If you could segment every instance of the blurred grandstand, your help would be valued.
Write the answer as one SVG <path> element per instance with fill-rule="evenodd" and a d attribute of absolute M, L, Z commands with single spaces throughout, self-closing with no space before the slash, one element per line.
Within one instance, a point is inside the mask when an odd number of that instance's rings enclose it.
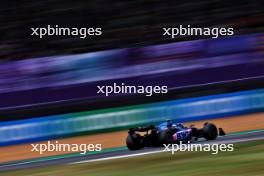
<path fill-rule="evenodd" d="M 263 31 L 263 14 L 264 14 L 262 2 L 258 0 L 244 0 L 233 2 L 226 0 L 203 0 L 198 2 L 190 0 L 172 1 L 147 1 L 137 0 L 129 2 L 125 1 L 98 0 L 90 1 L 49 0 L 34 1 L 29 0 L 27 1 L 9 1 L 1 4 L 0 11 L 0 34 L 0 53 L 1 61 L 6 60 L 13 60 L 55 55 L 82 53 L 87 52 L 118 48 L 141 46 L 185 40 L 197 39 L 198 38 L 182 37 L 172 40 L 168 38 L 163 38 L 161 34 L 162 27 L 167 27 L 191 24 L 192 26 L 207 27 L 219 27 L 223 26 L 235 28 L 235 34 L 243 34 L 254 33 Z M 49 25 L 55 25 L 56 24 L 68 27 L 85 27 L 90 26 L 103 28 L 104 32 L 100 38 L 85 40 L 75 37 L 60 38 L 51 37 L 40 41 L 30 37 L 30 27 L 39 27 Z"/>
<path fill-rule="evenodd" d="M 94 1 L 76 2 L 55 0 L 51 1 L 27 1 L 18 4 L 12 1 L 6 3 L 1 6 L 1 31 L 0 55 L 1 59 L 0 72 L 0 98 L 5 101 L 0 102 L 0 110 L 1 120 L 10 120 L 34 117 L 45 115 L 65 113 L 119 106 L 182 98 L 252 89 L 263 87 L 263 47 L 263 11 L 260 1 L 252 1 L 248 4 L 244 1 L 233 3 L 226 1 L 155 1 L 150 4 L 144 1 L 123 2 L 125 1 Z M 223 26 L 234 27 L 236 36 L 217 39 L 200 39 L 193 37 L 180 37 L 173 40 L 162 37 L 162 27 L 179 25 L 180 24 L 189 24 L 201 27 L 218 27 Z M 157 96 L 138 98 L 139 96 L 118 95 L 105 98 L 96 94 L 98 85 L 110 84 L 114 82 L 119 83 L 123 82 L 141 85 L 169 85 L 169 94 L 165 96 Z M 90 26 L 103 28 L 103 36 L 95 39 L 85 39 L 65 37 L 50 37 L 40 40 L 30 36 L 30 27 L 41 27 L 50 24 L 57 24 L 69 27 L 85 27 Z M 112 4 L 110 9 L 108 3 Z"/>

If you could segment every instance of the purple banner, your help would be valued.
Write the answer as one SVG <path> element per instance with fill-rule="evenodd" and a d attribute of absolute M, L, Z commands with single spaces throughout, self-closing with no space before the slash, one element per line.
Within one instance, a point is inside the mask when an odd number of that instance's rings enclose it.
<path fill-rule="evenodd" d="M 37 104 L 68 101 L 82 99 L 91 99 L 103 97 L 104 95 L 97 95 L 97 85 L 110 85 L 116 82 L 137 85 L 167 85 L 170 90 L 194 86 L 200 86 L 222 82 L 227 82 L 258 78 L 264 76 L 264 61 L 263 52 L 253 50 L 258 48 L 258 36 L 252 35 L 215 40 L 203 40 L 160 45 L 141 48 L 123 49 L 68 56 L 62 56 L 31 59 L 0 64 L 0 99 L 5 101 L 0 101 L 0 108 L 14 107 L 19 106 L 29 106 Z M 208 57 L 208 53 L 217 55 Z M 140 63 L 134 62 L 138 60 L 141 59 Z M 217 54 L 226 53 L 222 56 Z"/>

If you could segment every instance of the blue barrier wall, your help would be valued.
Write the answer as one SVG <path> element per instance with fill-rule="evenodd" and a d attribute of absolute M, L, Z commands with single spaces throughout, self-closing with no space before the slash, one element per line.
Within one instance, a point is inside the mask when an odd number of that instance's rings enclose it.
<path fill-rule="evenodd" d="M 260 89 L 258 90 L 245 91 L 241 92 L 217 95 L 207 96 L 196 98 L 192 98 L 148 104 L 131 106 L 101 110 L 50 116 L 17 121 L 4 122 L 0 123 L 0 146 L 37 141 L 72 135 L 84 132 L 92 132 L 108 130 L 115 130 L 139 125 L 150 124 L 154 124 L 165 120 L 169 118 L 181 122 L 192 121 L 197 120 L 214 118 L 257 111 L 264 109 L 264 89 Z"/>

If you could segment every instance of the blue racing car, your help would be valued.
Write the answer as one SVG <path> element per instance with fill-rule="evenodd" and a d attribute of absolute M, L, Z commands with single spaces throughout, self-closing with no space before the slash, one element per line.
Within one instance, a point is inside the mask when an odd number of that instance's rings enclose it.
<path fill-rule="evenodd" d="M 170 120 L 167 121 L 162 123 L 156 126 L 151 125 L 146 127 L 141 127 L 133 128 L 129 129 L 128 134 L 126 141 L 127 146 L 129 150 L 138 150 L 145 147 L 161 146 L 164 144 L 169 144 L 178 143 L 181 141 L 186 143 L 189 141 L 195 141 L 200 138 L 204 138 L 207 140 L 212 140 L 216 139 L 218 135 L 226 135 L 222 128 L 217 129 L 215 125 L 211 123 L 205 123 L 203 128 L 199 129 L 194 127 L 193 125 L 189 127 L 185 127 L 182 123 L 175 123 Z"/>

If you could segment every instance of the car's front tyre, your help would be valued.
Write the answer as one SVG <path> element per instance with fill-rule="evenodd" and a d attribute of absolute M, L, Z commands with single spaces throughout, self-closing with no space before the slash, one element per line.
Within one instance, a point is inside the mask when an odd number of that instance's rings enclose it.
<path fill-rule="evenodd" d="M 203 137 L 208 140 L 214 140 L 216 139 L 218 135 L 218 131 L 216 126 L 214 124 L 210 123 L 205 123 L 205 124 L 202 130 L 203 134 Z"/>

